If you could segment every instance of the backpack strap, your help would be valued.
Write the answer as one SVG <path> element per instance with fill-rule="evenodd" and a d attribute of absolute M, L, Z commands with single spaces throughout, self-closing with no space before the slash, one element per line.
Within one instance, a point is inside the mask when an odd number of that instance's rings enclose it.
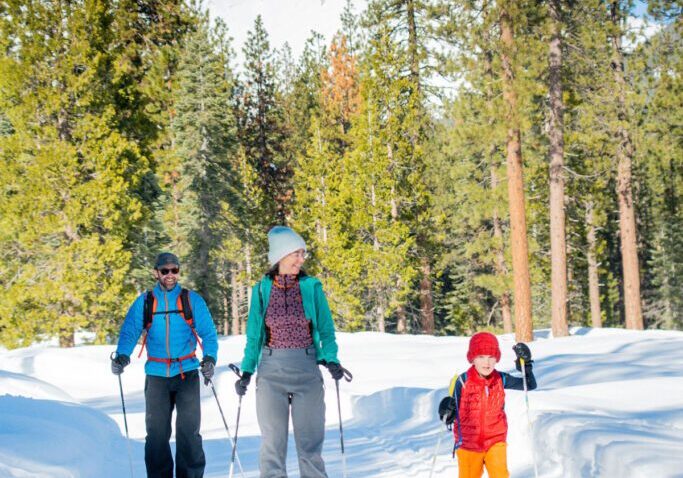
<path fill-rule="evenodd" d="M 465 386 L 467 378 L 467 372 L 465 372 L 459 376 L 453 388 L 453 393 L 452 395 L 456 402 L 456 406 L 457 440 L 455 440 L 454 445 L 452 452 L 452 456 L 454 459 L 457 449 L 461 447 L 463 442 L 459 416 L 459 408 L 462 390 Z M 458 384 L 460 384 L 460 388 L 458 390 Z"/>
<path fill-rule="evenodd" d="M 264 309 L 264 305 L 262 289 L 263 280 L 258 282 L 258 292 L 260 309 L 263 317 L 264 337 L 264 344 L 269 347 L 270 343 L 270 331 L 269 327 L 265 324 L 265 316 L 266 312 Z"/>
<path fill-rule="evenodd" d="M 157 305 L 157 301 L 154 295 L 152 290 L 148 290 L 145 294 L 145 297 L 143 309 L 143 329 L 148 330 L 151 326 L 153 320 L 153 316 L 156 311 Z"/>
<path fill-rule="evenodd" d="M 180 302 L 180 309 L 185 321 L 194 325 L 193 318 L 193 314 L 190 302 L 189 295 L 189 289 L 182 288 L 179 296 Z"/>
<path fill-rule="evenodd" d="M 194 321 L 189 295 L 189 289 L 182 288 L 177 301 L 177 305 L 179 309 L 181 315 L 190 329 L 194 335 L 197 343 L 200 347 L 203 353 L 203 345 L 196 331 Z"/>
<path fill-rule="evenodd" d="M 152 290 L 146 291 L 143 309 L 143 327 L 145 334 L 138 358 L 140 358 L 145 347 L 149 331 L 153 321 L 154 315 L 160 314 L 179 313 L 183 318 L 195 337 L 197 343 L 203 352 L 203 345 L 194 326 L 194 319 L 188 289 L 182 288 L 176 303 L 177 310 L 170 310 L 157 312 L 157 308 L 158 302 Z M 176 361 L 181 361 L 195 356 L 195 350 L 193 352 L 183 357 L 177 358 L 157 358 L 148 356 L 148 360 L 159 362 L 165 362 L 170 368 L 170 363 Z M 184 380 L 184 376 L 181 365 L 181 376 Z"/>
<path fill-rule="evenodd" d="M 142 354 L 145 347 L 149 330 L 152 324 L 153 318 L 157 308 L 157 300 L 153 293 L 153 290 L 148 290 L 145 294 L 143 309 L 143 329 L 145 333 L 140 351 L 138 357 L 139 359 Z"/>

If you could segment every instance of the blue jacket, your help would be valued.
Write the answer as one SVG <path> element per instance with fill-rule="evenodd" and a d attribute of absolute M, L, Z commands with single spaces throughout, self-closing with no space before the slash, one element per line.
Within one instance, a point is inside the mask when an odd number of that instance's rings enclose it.
<path fill-rule="evenodd" d="M 179 358 L 192 353 L 196 345 L 196 338 L 180 313 L 158 314 L 160 312 L 178 310 L 177 302 L 182 288 L 178 283 L 171 291 L 164 291 L 158 283 L 152 291 L 157 300 L 157 308 L 146 341 L 147 353 L 149 357 L 162 358 Z M 217 334 L 213 320 L 204 299 L 197 293 L 190 291 L 189 295 L 196 331 L 202 341 L 204 349 L 203 355 L 217 359 Z M 133 302 L 126 315 L 121 331 L 117 348 L 117 354 L 131 355 L 143 330 L 143 311 L 146 292 Z M 155 376 L 170 377 L 181 374 L 181 364 L 183 373 L 199 368 L 199 358 L 193 357 L 179 362 L 175 361 L 170 364 L 148 360 L 145 366 L 146 374 Z M 201 355 L 201 350 L 196 351 Z"/>
<path fill-rule="evenodd" d="M 316 350 L 318 362 L 332 362 L 339 363 L 337 356 L 338 348 L 336 342 L 334 324 L 325 294 L 321 282 L 316 278 L 308 276 L 302 276 L 299 281 L 305 317 L 311 322 L 312 337 Z M 268 276 L 264 276 L 260 282 L 256 283 L 253 287 L 246 332 L 247 340 L 241 365 L 242 371 L 253 373 L 260 359 L 266 333 L 265 328 L 265 315 L 268 307 L 272 285 L 272 279 Z"/>

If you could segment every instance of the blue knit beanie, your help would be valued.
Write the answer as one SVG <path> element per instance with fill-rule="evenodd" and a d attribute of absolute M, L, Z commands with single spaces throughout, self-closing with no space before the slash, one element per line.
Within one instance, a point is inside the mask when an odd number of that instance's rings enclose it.
<path fill-rule="evenodd" d="M 306 244 L 302 237 L 290 228 L 283 226 L 274 226 L 268 233 L 269 248 L 268 255 L 268 259 L 271 266 L 277 264 L 282 258 L 291 253 L 301 249 L 306 250 Z"/>

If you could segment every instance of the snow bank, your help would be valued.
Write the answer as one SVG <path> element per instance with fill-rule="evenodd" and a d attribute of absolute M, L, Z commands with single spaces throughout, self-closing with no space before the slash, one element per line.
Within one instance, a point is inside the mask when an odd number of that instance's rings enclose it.
<path fill-rule="evenodd" d="M 536 340 L 531 345 L 540 390 L 529 393 L 529 424 L 523 392 L 508 391 L 506 403 L 509 424 L 508 443 L 509 467 L 513 478 L 534 477 L 534 457 L 542 478 L 637 477 L 682 478 L 683 470 L 683 332 L 577 329 L 567 338 L 551 339 L 547 330 L 535 331 Z M 135 476 L 144 476 L 144 360 L 135 358 L 122 376 L 131 441 L 125 441 L 118 382 L 108 369 L 112 346 L 82 346 L 65 350 L 44 345 L 0 353 L 0 419 L 0 477 L 130 477 L 128 444 L 131 448 Z M 429 477 L 434 462 L 434 477 L 457 477 L 457 463 L 451 457 L 452 437 L 436 419 L 436 409 L 452 376 L 466 370 L 467 337 L 400 336 L 374 333 L 341 334 L 338 339 L 342 364 L 354 373 L 353 383 L 341 382 L 340 392 L 348 477 L 369 478 Z M 202 387 L 202 432 L 207 459 L 206 477 L 225 477 L 229 466 L 231 447 L 210 388 Z M 232 433 L 238 402 L 232 386 L 236 378 L 227 364 L 240 361 L 245 337 L 221 337 L 215 386 Z M 253 384 L 243 401 L 238 454 L 246 477 L 257 477 L 259 439 Z M 325 371 L 327 426 L 324 456 L 330 477 L 342 476 L 339 424 L 334 383 Z M 512 335 L 498 336 L 503 354 L 498 370 L 513 371 Z M 298 476 L 293 436 L 288 456 L 289 476 Z"/>

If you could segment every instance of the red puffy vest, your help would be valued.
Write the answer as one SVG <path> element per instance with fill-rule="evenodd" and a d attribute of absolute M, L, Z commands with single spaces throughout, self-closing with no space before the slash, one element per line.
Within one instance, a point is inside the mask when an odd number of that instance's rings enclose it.
<path fill-rule="evenodd" d="M 505 442 L 507 433 L 507 421 L 504 406 L 505 395 L 503 382 L 500 374 L 496 370 L 487 378 L 480 377 L 473 365 L 467 372 L 467 378 L 462 389 L 459 406 L 460 431 L 462 435 L 462 448 L 470 451 L 485 452 L 496 443 Z M 455 432 L 457 436 L 457 428 L 454 427 Z"/>

